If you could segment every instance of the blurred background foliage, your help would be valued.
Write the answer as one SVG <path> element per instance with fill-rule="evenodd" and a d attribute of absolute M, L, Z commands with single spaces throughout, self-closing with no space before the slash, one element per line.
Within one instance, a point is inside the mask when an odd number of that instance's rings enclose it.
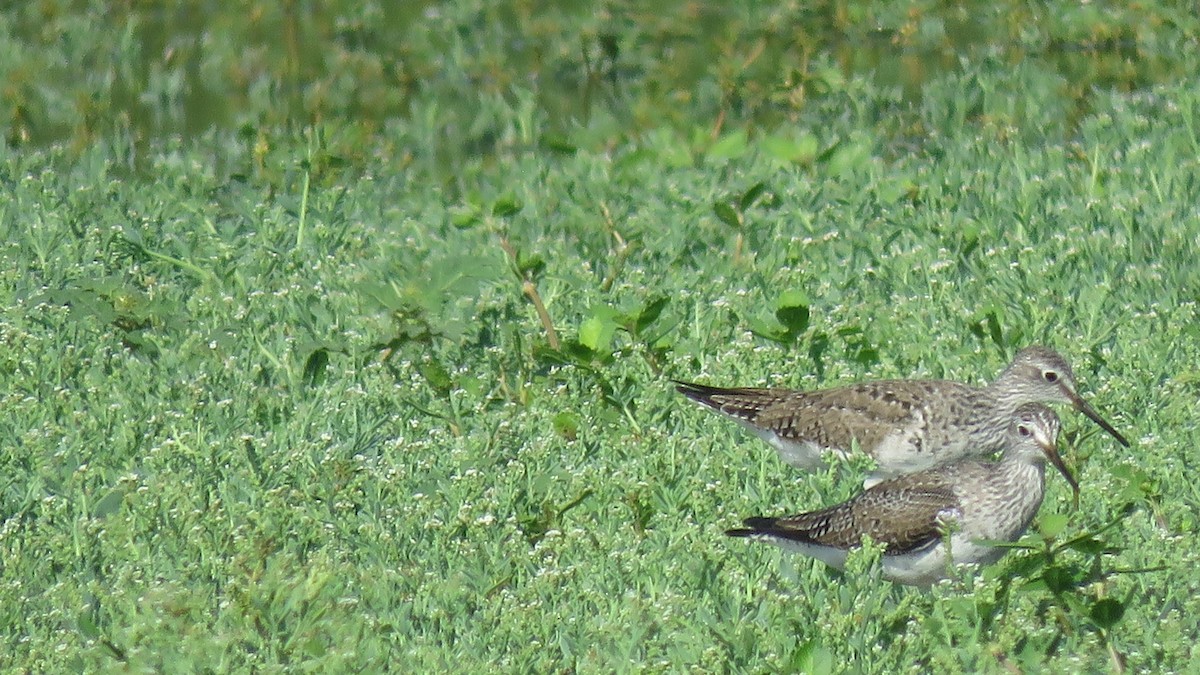
<path fill-rule="evenodd" d="M 996 123 L 1022 127 L 1054 125 L 1062 135 L 1089 111 L 1094 88 L 1130 90 L 1189 75 L 1200 22 L 1190 2 L 950 3 L 935 1 L 716 3 L 670 0 L 661 3 L 505 0 L 497 2 L 277 2 L 34 0 L 10 5 L 0 16 L 0 128 L 7 148 L 62 143 L 79 150 L 117 134 L 134 169 L 147 148 L 165 138 L 206 139 L 214 132 L 231 136 L 228 146 L 262 165 L 279 130 L 321 124 L 330 130 L 331 155 L 341 163 L 375 159 L 398 169 L 416 169 L 453 184 L 467 166 L 485 167 L 533 146 L 604 151 L 670 129 L 697 144 L 733 129 L 762 130 L 801 124 L 809 108 L 824 101 L 853 110 L 855 77 L 896 90 L 907 103 L 920 102 L 924 85 L 940 75 L 980 63 L 1049 73 L 1046 97 L 1062 101 L 1062 109 L 1043 118 L 1021 109 Z M 899 115 L 889 126 L 902 152 L 905 138 L 922 133 L 918 118 Z M 986 120 L 988 109 L 968 109 L 964 114 Z M 789 149 L 803 159 L 804 146 Z"/>

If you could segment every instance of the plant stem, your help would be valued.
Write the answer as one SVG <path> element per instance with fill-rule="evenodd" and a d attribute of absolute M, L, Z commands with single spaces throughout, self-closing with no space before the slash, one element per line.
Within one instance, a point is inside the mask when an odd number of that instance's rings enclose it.
<path fill-rule="evenodd" d="M 524 279 L 522 287 L 523 291 L 529 298 L 534 305 L 540 320 L 546 332 L 548 342 L 551 348 L 556 351 L 560 351 L 560 342 L 550 316 L 542 300 L 535 284 L 530 279 Z"/>
<path fill-rule="evenodd" d="M 556 351 L 560 351 L 560 342 L 550 316 L 533 281 L 526 275 L 521 272 L 517 252 L 505 236 L 501 235 L 499 242 L 500 246 L 510 260 L 516 273 L 522 282 L 522 290 L 534 305 L 541 323 L 546 333 L 549 346 Z"/>

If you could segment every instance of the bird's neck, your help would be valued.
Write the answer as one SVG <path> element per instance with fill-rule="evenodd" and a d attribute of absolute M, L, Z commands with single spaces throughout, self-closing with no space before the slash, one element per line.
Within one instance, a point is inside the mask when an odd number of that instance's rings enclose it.
<path fill-rule="evenodd" d="M 1040 456 L 1035 459 L 1030 457 L 1028 449 L 1007 450 L 999 462 L 998 472 L 1006 482 L 1017 485 L 1035 487 L 1035 491 L 1039 496 L 1037 502 L 1040 504 L 1040 494 L 1044 491 L 1045 477 L 1045 462 Z"/>
<path fill-rule="evenodd" d="M 1006 423 L 1021 405 L 1032 402 L 1019 386 L 1015 386 L 1015 382 L 1006 379 L 1003 374 L 1000 378 L 983 389 L 981 399 L 987 402 L 987 412 L 996 419 L 1002 419 Z"/>

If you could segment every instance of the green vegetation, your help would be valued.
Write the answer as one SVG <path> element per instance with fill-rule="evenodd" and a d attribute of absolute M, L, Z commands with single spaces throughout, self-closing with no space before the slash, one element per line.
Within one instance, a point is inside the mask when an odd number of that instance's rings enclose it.
<path fill-rule="evenodd" d="M 408 9 L 245 2 L 199 21 L 183 2 L 150 11 L 41 0 L 0 16 L 4 154 L 0 161 L 0 398 L 0 665 L 15 671 L 319 672 L 900 671 L 1190 671 L 1200 666 L 1200 490 L 1192 473 L 1200 395 L 1200 103 L 1198 22 L 1183 2 L 1126 9 L 1087 2 L 1060 13 L 1020 4 L 972 15 L 930 3 L 716 10 L 678 2 L 650 15 L 622 5 L 462 3 Z M 1054 474 L 1037 525 L 1001 563 L 924 592 L 881 583 L 870 551 L 854 556 L 846 574 L 721 535 L 743 516 L 808 509 L 852 495 L 862 465 L 803 476 L 780 464 L 770 448 L 673 394 L 668 378 L 812 388 L 880 376 L 990 380 L 1019 346 L 1048 343 L 1071 359 L 1085 393 L 1135 444 L 1130 452 L 1067 409 L 1062 451 L 1084 488 L 1078 510 Z"/>

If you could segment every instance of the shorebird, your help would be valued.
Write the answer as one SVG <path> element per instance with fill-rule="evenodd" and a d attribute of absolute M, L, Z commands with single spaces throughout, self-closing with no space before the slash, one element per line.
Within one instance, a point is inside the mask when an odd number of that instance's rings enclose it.
<path fill-rule="evenodd" d="M 1078 485 L 1055 449 L 1061 422 L 1055 413 L 1041 404 L 1024 404 L 1015 411 L 1004 437 L 1005 449 L 1000 461 L 965 459 L 878 483 L 854 498 L 836 506 L 784 518 L 755 517 L 744 520 L 745 528 L 726 530 L 726 535 L 767 541 L 788 550 L 814 557 L 837 569 L 843 569 L 849 551 L 861 545 L 863 534 L 884 545 L 882 564 L 884 578 L 903 584 L 927 586 L 949 575 L 948 564 L 988 564 L 1001 558 L 1008 549 L 987 543 L 1016 541 L 1029 525 L 1042 503 L 1045 485 L 1045 463 L 1047 459 L 1063 474 L 1078 498 Z"/>
<path fill-rule="evenodd" d="M 1030 346 L 1020 351 L 1009 366 L 991 384 L 981 387 L 941 380 L 897 380 L 865 382 L 837 388 L 807 392 L 775 388 L 722 388 L 677 381 L 677 391 L 699 404 L 741 423 L 775 448 L 785 463 L 809 472 L 823 466 L 822 454 L 829 450 L 842 457 L 849 456 L 854 442 L 876 461 L 876 468 L 864 485 L 970 456 L 990 457 L 1003 448 L 1006 429 L 1015 410 L 1024 403 L 1069 403 L 1127 447 L 1130 443 L 1077 393 L 1075 376 L 1063 357 L 1048 347 Z"/>

